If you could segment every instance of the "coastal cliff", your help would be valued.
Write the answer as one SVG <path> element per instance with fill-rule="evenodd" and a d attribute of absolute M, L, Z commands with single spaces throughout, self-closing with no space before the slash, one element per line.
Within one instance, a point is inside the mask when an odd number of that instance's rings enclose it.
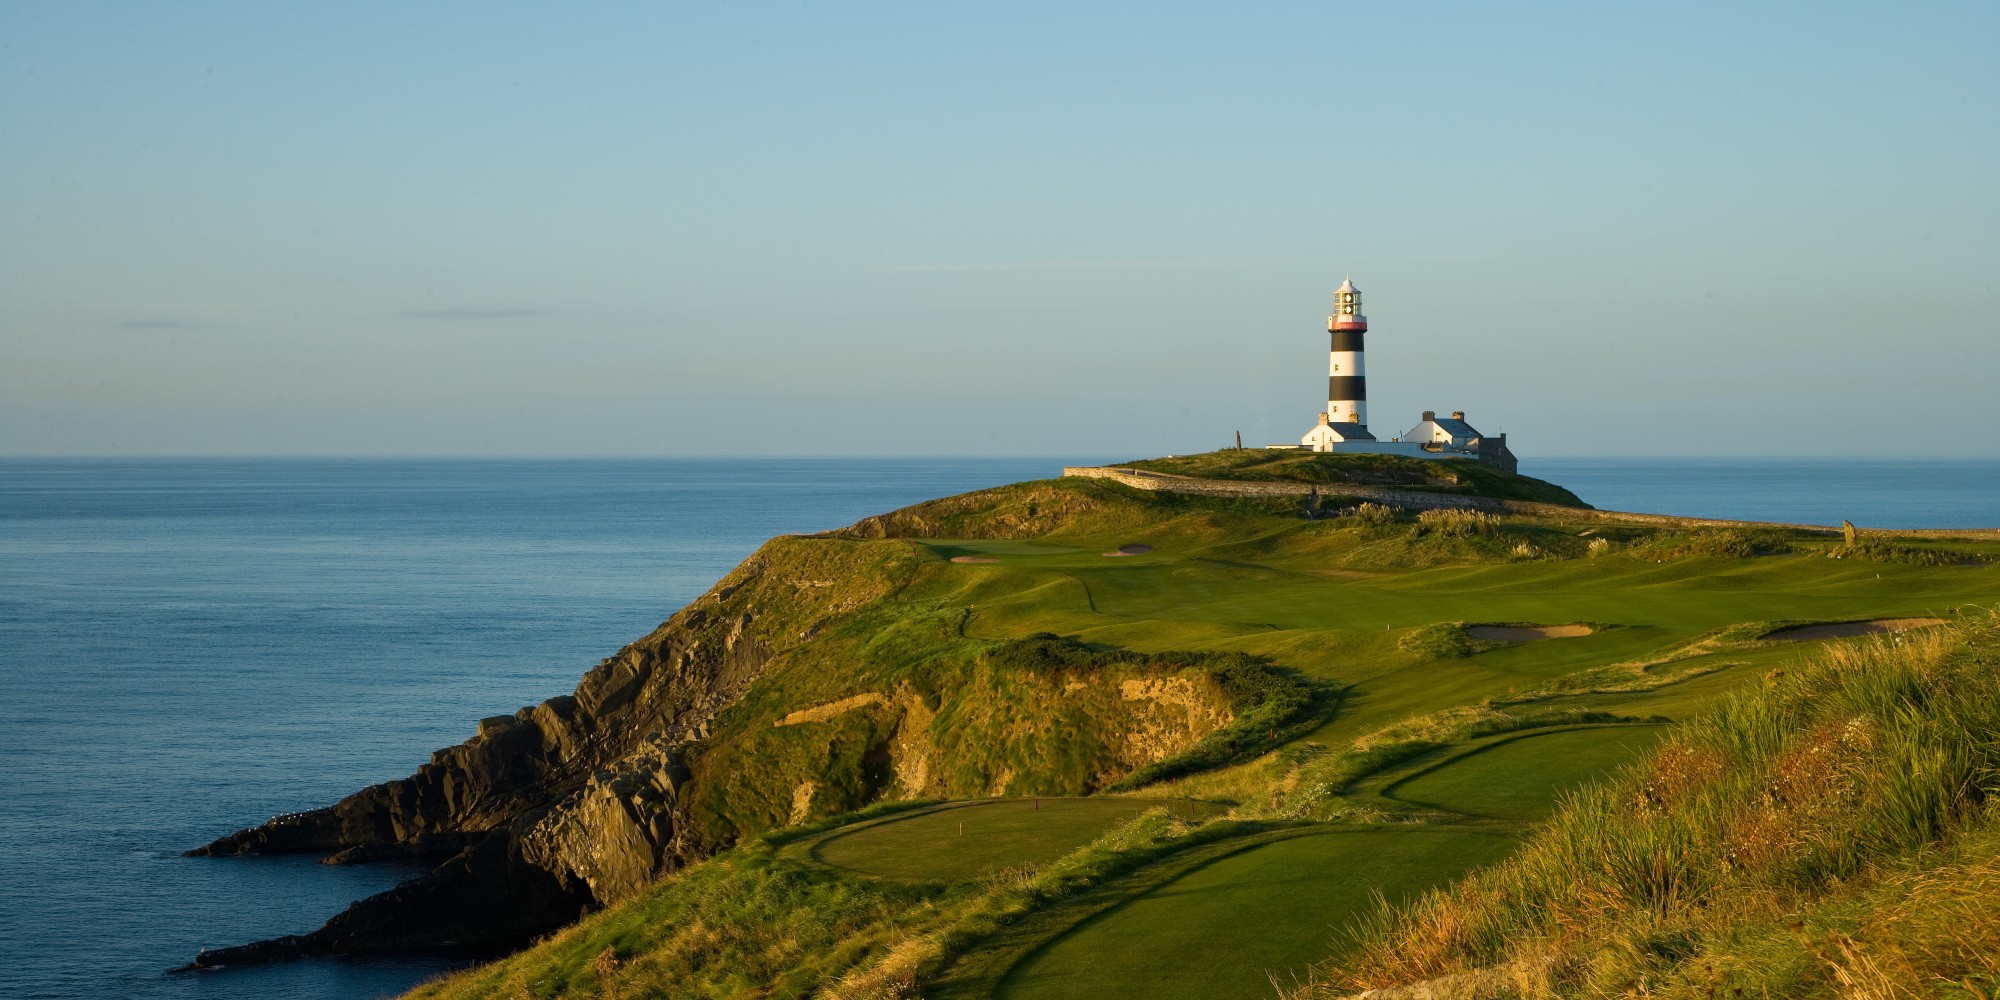
<path fill-rule="evenodd" d="M 489 952 L 519 946 L 592 910 L 632 896 L 657 877 L 756 832 L 851 810 L 881 799 L 1018 794 L 1084 794 L 1191 751 L 1263 701 L 1269 684 L 1241 680 L 1262 668 L 1239 657 L 1142 657 L 1088 650 L 1048 637 L 1002 645 L 964 635 L 964 607 L 884 605 L 884 598 L 950 562 L 910 539 L 925 537 L 1027 537 L 1128 504 L 1099 486 L 1074 483 L 1025 484 L 931 502 L 825 535 L 774 538 L 691 605 L 586 673 L 572 694 L 481 721 L 468 741 L 437 752 L 407 778 L 367 787 L 329 806 L 274 818 L 189 852 L 202 856 L 320 852 L 333 865 L 419 855 L 440 861 L 427 875 L 355 904 L 312 933 L 200 953 L 195 968 L 315 955 L 449 949 Z"/>
<path fill-rule="evenodd" d="M 915 564 L 912 555 L 896 544 L 781 538 L 769 543 L 694 603 L 586 673 L 573 693 L 481 722 L 471 740 L 437 752 L 409 777 L 368 787 L 328 807 L 287 815 L 216 840 L 192 854 L 325 853 L 327 863 L 362 862 L 390 856 L 427 855 L 446 859 L 433 873 L 352 906 L 314 934 L 262 944 L 204 952 L 196 965 L 226 964 L 300 954 L 442 948 L 505 948 L 574 918 L 585 909 L 630 894 L 655 874 L 699 850 L 684 842 L 680 790 L 688 780 L 687 750 L 707 733 L 718 712 L 739 700 L 779 651 L 798 645 L 816 622 L 888 592 Z M 803 576 L 831 561 L 853 568 L 836 587 L 815 585 Z"/>

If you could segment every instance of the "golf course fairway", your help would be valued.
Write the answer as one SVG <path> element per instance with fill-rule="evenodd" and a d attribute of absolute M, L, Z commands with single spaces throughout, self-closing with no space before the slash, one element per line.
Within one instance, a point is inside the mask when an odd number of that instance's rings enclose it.
<path fill-rule="evenodd" d="M 1385 788 L 1383 795 L 1415 805 L 1495 819 L 1531 821 L 1548 816 L 1561 792 L 1602 776 L 1650 747 L 1664 727 L 1657 724 L 1585 727 L 1502 738 L 1424 769 Z"/>
<path fill-rule="evenodd" d="M 1326 957 L 1344 923 L 1370 906 L 1377 890 L 1392 901 L 1445 882 L 1474 867 L 1501 859 L 1516 842 L 1506 833 L 1473 829 L 1414 828 L 1391 830 L 1345 830 L 1302 834 L 1231 853 L 1094 917 L 1031 954 L 1004 977 L 997 995 L 1008 1000 L 1059 1000 L 1121 996 L 1260 999 L 1271 995 L 1271 974 L 1288 983 L 1290 974 Z"/>
<path fill-rule="evenodd" d="M 1312 497 L 1171 494 L 1078 477 L 1018 484 L 917 505 L 821 535 L 779 537 L 647 640 L 600 666 L 587 693 L 667 718 L 680 673 L 702 664 L 743 690 L 679 756 L 647 750 L 588 786 L 612 819 L 668 804 L 691 857 L 531 949 L 415 990 L 429 1000 L 629 996 L 882 998 L 1263 997 L 1314 967 L 1327 977 L 1371 957 L 1342 934 L 1360 913 L 1529 853 L 1540 825 L 1565 821 L 1564 797 L 1605 781 L 1635 782 L 1723 707 L 1783 686 L 1819 661 L 1860 662 L 1950 642 L 2000 597 L 2000 532 L 1872 532 L 1690 521 L 1565 507 L 1560 488 L 1466 463 L 1231 451 L 1175 461 L 1174 475 L 1205 463 L 1251 483 L 1314 483 Z M 1487 495 L 1533 503 L 1525 510 L 1396 509 L 1337 495 L 1344 478 L 1366 475 L 1468 501 Z M 1725 767 L 1722 753 L 1688 762 L 1675 780 L 1769 782 Z M 533 714 L 553 726 L 574 708 L 565 700 Z M 583 866 L 608 886 L 627 870 Z M 1858 623 L 1892 630 L 1847 639 Z M 1799 797 L 1828 784 L 1800 779 Z"/>
<path fill-rule="evenodd" d="M 809 844 L 810 858 L 836 869 L 884 878 L 945 882 L 975 879 L 1013 866 L 1045 864 L 1097 838 L 1119 824 L 1152 808 L 1165 808 L 1179 816 L 1203 816 L 1222 811 L 1220 807 L 1183 800 L 1105 797 L 1097 798 L 995 799 L 944 805 L 840 829 Z"/>

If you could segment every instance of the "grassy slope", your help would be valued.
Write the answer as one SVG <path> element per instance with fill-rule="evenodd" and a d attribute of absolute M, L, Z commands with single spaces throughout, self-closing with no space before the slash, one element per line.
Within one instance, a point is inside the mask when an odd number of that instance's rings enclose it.
<path fill-rule="evenodd" d="M 1514 840 L 1502 831 L 1441 827 L 1309 831 L 1218 858 L 1170 882 L 1138 894 L 1035 951 L 1001 978 L 996 994 L 1005 998 L 1139 996 L 1260 996 L 1269 993 L 1268 973 L 1301 969 L 1324 955 L 1329 931 L 1370 907 L 1375 891 L 1395 900 L 1506 855 Z"/>
<path fill-rule="evenodd" d="M 1042 866 L 1088 844 L 1146 811 L 1160 807 L 1190 819 L 1222 811 L 1214 804 L 1196 801 L 1129 797 L 991 799 L 947 804 L 867 822 L 844 825 L 822 836 L 806 838 L 785 854 L 862 875 L 916 881 L 954 882 L 982 879 L 1013 866 Z"/>
<path fill-rule="evenodd" d="M 1376 921 L 1357 954 L 1325 971 L 1331 981 L 1307 993 L 1334 996 L 1349 990 L 1425 983 L 1464 996 L 1555 996 L 1641 993 L 1661 997 L 1732 996 L 1991 997 L 2000 984 L 2000 794 L 2000 617 L 1987 613 L 1943 631 L 1849 643 L 1729 700 L 1716 712 L 1680 729 L 1618 781 L 1577 795 L 1515 858 Z"/>
<path fill-rule="evenodd" d="M 902 545 L 897 585 L 885 597 L 852 610 L 782 662 L 718 728 L 705 795 L 754 803 L 730 822 L 744 844 L 523 954 L 419 992 L 428 996 L 678 995 L 898 995 L 913 984 L 939 984 L 948 995 L 989 995 L 1019 959 L 1060 949 L 1066 935 L 1120 933 L 1110 913 L 1235 851 L 1250 838 L 1289 837 L 1327 820 L 1490 826 L 1545 810 L 1554 786 L 1609 765 L 1643 727 L 1627 724 L 1690 716 L 1729 691 L 1800 658 L 1800 645 L 1756 642 L 1766 623 L 1928 614 L 2000 594 L 2000 572 L 1991 566 L 1827 558 L 1831 541 L 1778 535 L 1751 553 L 1635 529 L 1593 549 L 1581 525 L 1516 518 L 1466 534 L 1441 532 L 1412 521 L 1299 520 L 1292 504 L 1148 495 L 1093 481 L 1030 483 L 921 505 L 822 539 L 788 539 L 788 545 Z M 789 797 L 795 775 L 826 763 L 806 751 L 773 763 L 743 751 L 785 712 L 904 683 L 941 699 L 983 652 L 1044 632 L 1062 633 L 1101 649 L 1187 662 L 1174 651 L 1256 655 L 1298 678 L 1343 690 L 1338 712 L 1309 725 L 1266 730 L 1279 749 L 1244 745 L 1213 769 L 1138 793 L 1204 796 L 1235 807 L 1236 820 L 1187 822 L 1158 811 L 1054 862 L 964 881 L 867 878 L 825 867 L 797 847 L 807 830 L 755 836 L 781 821 L 779 794 L 756 806 L 760 782 Z M 1566 737 L 1564 781 L 1524 780 L 1504 789 L 1502 808 L 1410 788 L 1479 784 L 1465 774 L 1536 744 L 1503 742 L 1524 727 L 1582 724 L 1604 741 Z M 1595 635 L 1498 648 L 1408 641 L 1462 622 L 1598 623 Z M 1284 927 L 1325 944 L 1328 925 L 1363 901 L 1356 884 L 1330 893 L 1317 923 Z M 1253 880 L 1214 899 L 1219 913 L 1267 911 L 1276 896 Z M 1050 828 L 1048 838 L 1023 840 L 1025 863 L 1075 844 L 1079 830 Z M 1418 863 L 1395 885 L 1421 885 L 1453 874 L 1451 866 Z M 1147 555 L 1106 559 L 1102 553 L 1133 542 L 1155 546 Z M 854 797 L 819 805 L 819 814 L 863 804 Z M 998 563 L 951 563 L 957 555 L 988 555 Z M 1032 747 L 1008 760 L 1036 765 Z M 814 570 L 837 582 L 838 566 Z"/>
<path fill-rule="evenodd" d="M 1663 727 L 1631 724 L 1615 734 L 1594 726 L 1504 735 L 1460 755 L 1453 755 L 1381 789 L 1384 796 L 1414 805 L 1497 819 L 1529 821 L 1544 818 L 1559 792 L 1584 784 L 1650 747 Z"/>

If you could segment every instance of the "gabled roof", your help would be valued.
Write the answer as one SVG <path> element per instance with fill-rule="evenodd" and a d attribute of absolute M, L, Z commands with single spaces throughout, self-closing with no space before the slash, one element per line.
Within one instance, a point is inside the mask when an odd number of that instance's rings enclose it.
<path fill-rule="evenodd" d="M 1337 422 L 1324 424 L 1314 428 L 1314 433 L 1323 427 L 1331 431 L 1338 440 L 1347 441 L 1377 440 L 1368 430 L 1365 425 L 1349 422 Z"/>
<path fill-rule="evenodd" d="M 1448 418 L 1441 418 L 1431 421 L 1456 439 L 1463 438 L 1470 439 L 1484 436 L 1462 419 Z"/>

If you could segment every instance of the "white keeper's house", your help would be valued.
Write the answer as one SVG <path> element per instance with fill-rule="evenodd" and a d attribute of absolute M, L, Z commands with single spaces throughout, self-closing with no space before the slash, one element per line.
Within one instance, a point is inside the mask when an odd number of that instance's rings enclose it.
<path fill-rule="evenodd" d="M 1330 336 L 1328 402 L 1316 425 L 1302 437 L 1300 447 L 1319 452 L 1394 454 L 1422 458 L 1472 458 L 1514 473 L 1518 462 L 1507 447 L 1506 435 L 1486 436 L 1466 422 L 1464 411 L 1455 411 L 1447 418 L 1437 418 L 1435 411 L 1425 411 L 1417 426 L 1384 442 L 1368 430 L 1364 346 L 1368 323 L 1361 309 L 1361 294 L 1349 279 L 1339 287 L 1327 326 Z"/>

